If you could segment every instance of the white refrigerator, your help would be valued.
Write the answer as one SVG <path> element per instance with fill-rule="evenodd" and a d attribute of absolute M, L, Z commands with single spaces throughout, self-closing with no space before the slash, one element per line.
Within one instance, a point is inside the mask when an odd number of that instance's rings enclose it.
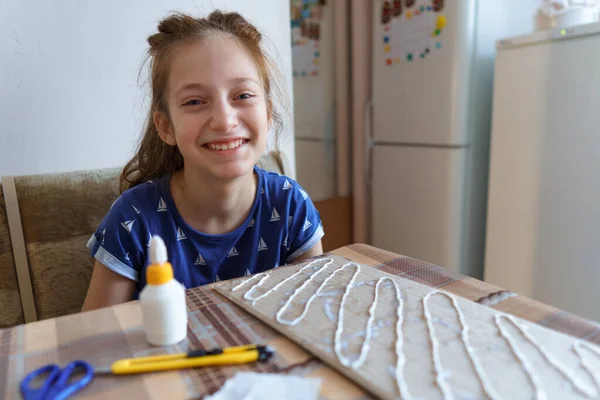
<path fill-rule="evenodd" d="M 335 98 L 334 5 L 331 1 L 323 2 L 318 1 L 290 0 L 292 43 L 294 131 L 296 158 L 297 181 L 309 194 L 314 202 L 334 197 L 336 193 L 336 146 L 335 123 Z"/>
<path fill-rule="evenodd" d="M 489 138 L 495 38 L 530 29 L 532 25 L 531 5 L 526 11 L 527 16 L 509 21 L 509 7 L 517 5 L 516 1 L 436 0 L 431 1 L 415 0 L 389 1 L 375 0 L 373 4 L 372 25 L 372 99 L 367 120 L 369 212 L 371 242 L 375 246 L 442 266 L 478 278 L 482 278 L 484 249 Z"/>
<path fill-rule="evenodd" d="M 600 297 L 598 293 L 600 249 L 600 127 L 600 22 L 564 29 L 557 29 L 531 35 L 505 38 L 498 42 L 493 113 L 485 277 L 488 282 L 595 321 L 600 321 Z"/>

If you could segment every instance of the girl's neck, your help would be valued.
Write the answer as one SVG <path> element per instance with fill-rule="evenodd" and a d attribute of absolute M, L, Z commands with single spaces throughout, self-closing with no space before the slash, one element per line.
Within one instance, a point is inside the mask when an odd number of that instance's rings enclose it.
<path fill-rule="evenodd" d="M 226 182 L 199 174 L 191 168 L 186 168 L 173 174 L 170 184 L 171 193 L 176 206 L 180 214 L 186 223 L 196 230 L 209 234 L 223 234 L 233 231 L 243 223 L 252 209 L 258 185 L 258 178 L 253 169 L 248 174 L 231 181 Z"/>

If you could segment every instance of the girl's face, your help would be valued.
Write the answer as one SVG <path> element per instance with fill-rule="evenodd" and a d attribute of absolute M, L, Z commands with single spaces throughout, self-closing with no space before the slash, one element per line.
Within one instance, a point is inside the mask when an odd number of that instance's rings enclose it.
<path fill-rule="evenodd" d="M 187 168 L 192 167 L 217 179 L 230 180 L 251 173 L 254 165 L 265 150 L 270 122 L 267 101 L 257 68 L 251 57 L 234 39 L 223 36 L 218 36 L 178 46 L 172 56 L 167 91 L 167 98 L 170 120 L 165 115 L 155 115 L 155 120 L 164 141 L 179 148 Z"/>

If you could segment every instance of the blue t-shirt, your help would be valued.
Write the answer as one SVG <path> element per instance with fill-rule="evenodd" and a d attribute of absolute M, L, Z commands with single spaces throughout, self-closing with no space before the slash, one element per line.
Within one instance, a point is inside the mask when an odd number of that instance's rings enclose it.
<path fill-rule="evenodd" d="M 110 269 L 137 282 L 133 298 L 139 298 L 139 293 L 146 283 L 145 271 L 149 261 L 148 253 L 151 236 L 158 235 L 163 239 L 167 247 L 169 261 L 173 266 L 175 278 L 187 288 L 256 273 L 278 267 L 300 256 L 311 248 L 323 237 L 324 233 L 319 214 L 307 193 L 292 179 L 254 167 L 254 171 L 258 174 L 258 186 L 255 200 L 249 215 L 242 225 L 230 233 L 215 235 L 205 234 L 190 227 L 182 218 L 175 205 L 170 191 L 168 175 L 136 186 L 126 191 L 116 200 L 87 245 L 93 257 Z"/>

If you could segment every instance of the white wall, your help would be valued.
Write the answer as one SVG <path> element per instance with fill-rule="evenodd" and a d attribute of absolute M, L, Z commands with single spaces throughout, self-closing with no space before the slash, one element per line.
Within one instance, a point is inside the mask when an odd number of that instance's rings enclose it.
<path fill-rule="evenodd" d="M 122 166 L 132 155 L 144 121 L 147 99 L 145 90 L 138 85 L 138 74 L 147 49 L 146 37 L 155 32 L 157 21 L 171 11 L 186 11 L 202 16 L 215 8 L 239 12 L 258 26 L 276 48 L 289 98 L 292 96 L 289 2 L 280 0 L 170 0 L 108 0 L 98 1 L 62 0 L 40 1 L 5 0 L 0 3 L 0 176 L 60 172 Z M 294 167 L 295 163 L 292 124 L 287 123 L 285 136 L 280 145 Z M 290 174 L 295 179 L 295 167 Z"/>

